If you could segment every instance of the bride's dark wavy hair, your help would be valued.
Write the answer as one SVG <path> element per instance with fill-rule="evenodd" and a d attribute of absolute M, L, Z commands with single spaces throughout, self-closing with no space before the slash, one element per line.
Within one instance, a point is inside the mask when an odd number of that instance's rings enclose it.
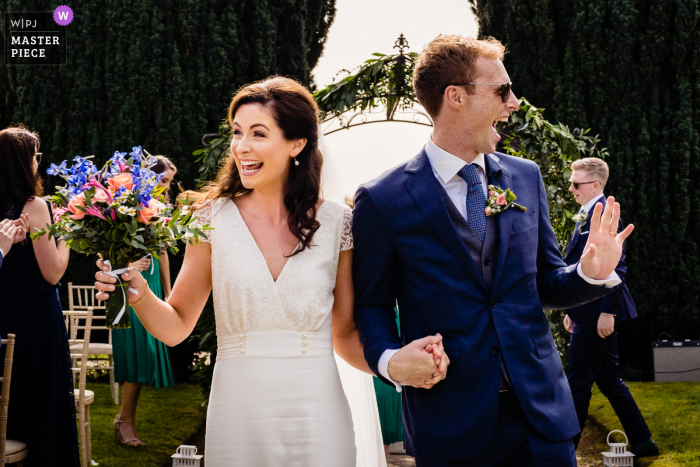
<path fill-rule="evenodd" d="M 319 130 L 319 109 L 311 93 L 302 85 L 291 79 L 278 76 L 244 86 L 235 95 L 228 110 L 228 119 L 231 127 L 237 110 L 242 106 L 251 103 L 260 103 L 270 110 L 276 123 L 281 129 L 287 140 L 307 139 L 306 145 L 296 157 L 300 165 L 295 167 L 293 158 L 289 158 L 291 166 L 285 188 L 284 205 L 289 213 L 288 220 L 289 229 L 301 243 L 301 247 L 296 250 L 292 256 L 301 252 L 311 245 L 312 238 L 321 225 L 316 219 L 320 190 L 323 157 L 318 148 Z M 208 201 L 225 197 L 233 198 L 244 195 L 252 191 L 244 187 L 234 157 L 229 156 L 220 170 L 215 181 L 196 196 L 199 208 Z"/>

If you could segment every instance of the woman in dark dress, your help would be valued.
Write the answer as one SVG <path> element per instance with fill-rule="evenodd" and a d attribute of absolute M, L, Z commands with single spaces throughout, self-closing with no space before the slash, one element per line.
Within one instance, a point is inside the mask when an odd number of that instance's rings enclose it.
<path fill-rule="evenodd" d="M 7 430 L 7 437 L 27 443 L 29 454 L 24 466 L 59 467 L 80 465 L 72 376 L 67 334 L 57 291 L 58 283 L 68 264 L 69 251 L 62 239 L 58 242 L 46 235 L 32 243 L 28 234 L 25 240 L 14 245 L 4 260 L 0 273 L 0 331 L 3 336 L 14 332 L 16 338 Z M 37 172 L 41 156 L 38 135 L 23 128 L 12 127 L 0 131 L 0 219 L 17 219 L 21 213 L 28 213 L 30 233 L 52 222 L 50 210 L 46 202 L 41 199 L 41 180 Z M 0 347 L 0 361 L 4 361 L 5 349 Z"/>

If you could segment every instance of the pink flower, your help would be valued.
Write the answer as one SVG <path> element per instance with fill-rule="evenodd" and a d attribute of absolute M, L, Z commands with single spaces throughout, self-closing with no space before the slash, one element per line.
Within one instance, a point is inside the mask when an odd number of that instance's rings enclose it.
<path fill-rule="evenodd" d="M 485 210 L 485 214 L 486 216 L 490 216 L 492 212 L 492 211 L 491 207 L 486 207 Z"/>
<path fill-rule="evenodd" d="M 489 191 L 488 195 L 490 196 L 488 197 L 492 197 L 496 196 L 497 193 L 495 191 L 491 190 L 492 191 Z"/>
<path fill-rule="evenodd" d="M 498 194 L 497 199 L 497 204 L 500 205 L 505 205 L 506 203 L 506 199 L 505 194 Z"/>
<path fill-rule="evenodd" d="M 93 206 L 92 208 L 87 208 L 86 210 L 86 214 L 94 216 L 104 220 L 106 220 L 105 216 L 100 211 L 97 207 Z"/>
<path fill-rule="evenodd" d="M 54 205 L 53 210 L 52 208 L 53 214 L 53 219 L 54 223 L 57 223 L 60 219 L 61 216 L 67 212 L 68 212 L 68 208 L 59 207 Z"/>
<path fill-rule="evenodd" d="M 111 197 L 106 190 L 100 189 L 102 188 L 97 188 L 95 192 L 95 194 L 92 200 L 92 201 L 97 202 L 106 203 L 110 203 L 111 201 Z"/>

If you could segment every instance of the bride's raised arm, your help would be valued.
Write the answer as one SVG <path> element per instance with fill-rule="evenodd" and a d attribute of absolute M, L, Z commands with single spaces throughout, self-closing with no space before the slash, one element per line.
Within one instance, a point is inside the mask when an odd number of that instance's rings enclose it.
<path fill-rule="evenodd" d="M 197 245 L 187 245 L 183 265 L 167 302 L 162 301 L 153 294 L 138 270 L 131 268 L 120 277 L 129 282 L 130 288 L 137 289 L 138 295 L 129 291 L 129 301 L 145 328 L 157 339 L 170 346 L 177 345 L 190 335 L 206 303 L 212 288 L 211 269 L 211 243 L 202 241 Z M 97 265 L 101 271 L 95 274 L 96 281 L 95 286 L 100 292 L 95 297 L 100 300 L 106 300 L 114 289 L 115 278 L 102 272 L 111 270 L 99 259 Z"/>

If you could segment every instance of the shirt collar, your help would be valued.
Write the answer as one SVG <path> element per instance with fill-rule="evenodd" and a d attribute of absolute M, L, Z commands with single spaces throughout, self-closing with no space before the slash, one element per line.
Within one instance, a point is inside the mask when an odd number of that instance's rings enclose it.
<path fill-rule="evenodd" d="M 597 197 L 595 197 L 589 201 L 586 205 L 583 206 L 582 210 L 583 210 L 588 214 L 594 207 L 598 200 L 602 197 L 604 197 L 604 194 L 600 193 L 602 194 Z"/>
<path fill-rule="evenodd" d="M 433 169 L 439 176 L 444 184 L 451 180 L 467 163 L 463 160 L 444 150 L 439 147 L 433 142 L 431 137 L 426 145 L 425 150 L 428 158 Z M 481 153 L 471 162 L 482 168 L 485 174 L 486 172 L 485 155 Z"/>

